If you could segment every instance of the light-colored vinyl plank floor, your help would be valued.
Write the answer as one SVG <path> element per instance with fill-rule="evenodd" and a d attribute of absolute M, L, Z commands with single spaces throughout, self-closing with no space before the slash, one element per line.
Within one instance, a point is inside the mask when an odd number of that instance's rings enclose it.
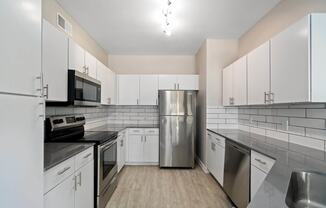
<path fill-rule="evenodd" d="M 119 175 L 119 180 L 117 189 L 111 198 L 106 208 L 227 208 L 232 207 L 229 202 L 226 196 L 212 176 L 203 172 L 200 167 L 193 169 L 161 169 L 157 167 L 141 166 L 126 166 Z"/>

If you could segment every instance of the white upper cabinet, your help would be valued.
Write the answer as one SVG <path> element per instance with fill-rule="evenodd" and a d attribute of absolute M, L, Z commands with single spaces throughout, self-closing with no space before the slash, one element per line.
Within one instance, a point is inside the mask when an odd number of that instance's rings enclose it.
<path fill-rule="evenodd" d="M 96 66 L 97 60 L 94 56 L 89 53 L 90 52 L 85 51 L 85 61 L 86 73 L 89 74 L 87 75 L 96 79 Z"/>
<path fill-rule="evenodd" d="M 68 65 L 68 38 L 65 33 L 60 31 L 51 24 L 45 20 L 43 20 L 42 48 L 42 67 L 44 79 L 44 84 L 47 90 L 46 95 L 46 99 L 49 101 L 67 101 L 67 87 Z"/>
<path fill-rule="evenodd" d="M 117 76 L 118 80 L 118 84 L 117 82 L 118 88 L 118 104 L 121 105 L 138 105 L 139 103 L 139 75 L 119 75 Z"/>
<path fill-rule="evenodd" d="M 157 105 L 158 103 L 158 76 L 156 75 L 141 75 L 139 79 L 140 95 L 139 100 L 139 104 L 142 105 Z"/>
<path fill-rule="evenodd" d="M 325 80 L 326 74 L 326 61 L 325 57 L 326 51 L 326 14 L 312 14 L 311 17 L 311 53 L 310 51 L 311 57 L 311 65 L 312 69 L 311 80 L 311 89 L 312 93 L 311 96 L 312 102 L 326 102 L 326 84 Z"/>
<path fill-rule="evenodd" d="M 199 76 L 197 75 L 177 75 L 177 89 L 182 90 L 198 90 L 199 80 Z"/>
<path fill-rule="evenodd" d="M 159 89 L 162 90 L 172 90 L 177 89 L 177 79 L 176 75 L 159 75 Z"/>
<path fill-rule="evenodd" d="M 76 43 L 71 39 L 69 39 L 69 57 L 68 61 L 69 65 L 69 69 L 75 70 L 84 73 L 86 73 L 85 64 L 85 52 L 83 48 Z"/>
<path fill-rule="evenodd" d="M 232 100 L 232 105 L 238 105 L 236 106 L 242 105 L 246 105 L 247 103 L 247 57 L 245 56 L 236 61 L 233 65 L 232 80 L 232 95 L 233 93 Z"/>
<path fill-rule="evenodd" d="M 307 16 L 302 19 L 274 37 L 271 41 L 271 90 L 273 103 L 284 103 L 305 102 L 309 101 L 310 91 L 309 83 L 310 79 L 309 72 L 310 74 L 310 67 L 309 58 L 310 54 L 309 50 L 310 44 L 310 16 Z"/>
<path fill-rule="evenodd" d="M 233 87 L 233 65 L 231 65 L 223 69 L 223 105 L 226 106 L 232 105 Z"/>
<path fill-rule="evenodd" d="M 22 6 L 27 3 L 23 0 L 16 0 L 14 1 L 0 1 L 0 12 L 1 16 L 0 20 L 1 26 L 1 34 L 0 43 L 1 47 L 0 54 L 0 92 L 4 92 L 21 94 L 32 95 L 36 96 L 40 95 L 41 81 L 37 77 L 41 76 L 41 24 L 42 19 L 41 12 L 41 0 L 32 0 L 28 1 L 28 5 L 33 8 L 33 11 L 27 11 Z"/>
<path fill-rule="evenodd" d="M 108 77 L 109 75 L 108 84 L 108 88 L 107 92 L 108 90 L 109 104 L 111 105 L 115 105 L 117 101 L 116 100 L 116 73 L 113 71 L 107 68 L 108 70 Z"/>
<path fill-rule="evenodd" d="M 69 65 L 69 69 L 76 70 L 82 73 L 84 73 L 93 78 L 96 79 L 97 75 L 96 67 L 97 65 L 97 60 L 95 57 L 80 46 L 71 39 L 69 39 L 69 57 L 68 61 Z"/>
<path fill-rule="evenodd" d="M 109 99 L 109 95 L 108 97 L 109 91 L 109 71 L 105 66 L 105 65 L 100 62 L 97 62 L 97 81 L 98 79 L 101 83 L 101 103 L 102 105 L 106 105 L 110 104 Z"/>
<path fill-rule="evenodd" d="M 247 57 L 248 65 L 248 105 L 254 105 L 265 104 L 268 100 L 267 96 L 270 90 L 270 42 L 268 41 L 256 49 L 249 53 Z"/>
<path fill-rule="evenodd" d="M 115 104 L 116 82 L 116 77 L 115 73 L 108 68 L 103 64 L 101 62 L 97 61 L 97 78 L 100 82 L 101 80 L 101 104 L 104 105 L 111 105 Z"/>
<path fill-rule="evenodd" d="M 159 75 L 159 89 L 162 90 L 198 90 L 198 84 L 199 80 L 198 75 Z"/>

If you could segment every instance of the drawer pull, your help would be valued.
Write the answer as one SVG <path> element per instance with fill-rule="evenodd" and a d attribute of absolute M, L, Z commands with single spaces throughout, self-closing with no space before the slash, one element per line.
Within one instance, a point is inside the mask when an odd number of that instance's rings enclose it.
<path fill-rule="evenodd" d="M 85 159 L 92 155 L 92 153 L 90 153 L 86 155 L 83 157 Z"/>
<path fill-rule="evenodd" d="M 266 165 L 266 162 L 263 161 L 259 159 L 255 158 L 256 161 L 264 165 Z"/>
<path fill-rule="evenodd" d="M 59 175 L 61 175 L 70 169 L 72 167 L 67 167 L 57 173 Z"/>

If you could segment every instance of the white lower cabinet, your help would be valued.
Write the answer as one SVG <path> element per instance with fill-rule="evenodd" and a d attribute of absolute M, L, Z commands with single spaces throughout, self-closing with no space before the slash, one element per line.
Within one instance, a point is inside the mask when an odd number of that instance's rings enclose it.
<path fill-rule="evenodd" d="M 49 192 L 44 196 L 44 207 L 47 208 L 59 208 L 57 207 L 64 208 L 74 208 L 75 206 L 75 197 L 74 199 L 75 191 L 74 187 L 75 185 L 75 176 L 71 174 L 66 180 L 61 183 L 56 187 Z"/>
<path fill-rule="evenodd" d="M 251 199 L 253 199 L 256 193 L 264 181 L 267 176 L 267 175 L 273 166 L 275 162 L 275 160 L 266 156 L 261 154 L 254 151 L 251 151 Z"/>
<path fill-rule="evenodd" d="M 119 132 L 117 144 L 117 157 L 118 173 L 123 168 L 125 164 L 126 150 L 126 131 L 121 131 L 123 132 Z"/>
<path fill-rule="evenodd" d="M 46 171 L 44 175 L 44 207 L 47 208 L 94 208 L 94 166 L 93 147 L 90 148 Z"/>
<path fill-rule="evenodd" d="M 75 207 L 78 208 L 90 208 L 94 206 L 94 160 L 78 170 L 75 174 L 76 180 L 75 203 Z"/>
<path fill-rule="evenodd" d="M 157 164 L 159 160 L 159 140 L 158 129 L 128 129 L 127 148 L 127 154 L 126 163 L 131 164 Z"/>
<path fill-rule="evenodd" d="M 207 156 L 208 157 L 207 162 L 208 169 L 210 172 L 215 178 L 219 183 L 222 187 L 223 185 L 224 169 L 225 149 L 225 139 L 220 137 L 217 135 L 210 132 L 208 132 L 207 135 L 208 142 L 207 143 L 208 147 L 208 151 Z"/>

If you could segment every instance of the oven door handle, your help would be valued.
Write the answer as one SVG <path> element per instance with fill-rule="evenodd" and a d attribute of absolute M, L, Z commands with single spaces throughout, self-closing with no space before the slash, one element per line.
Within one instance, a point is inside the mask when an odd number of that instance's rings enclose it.
<path fill-rule="evenodd" d="M 114 142 L 110 142 L 109 144 L 102 146 L 100 146 L 100 150 L 103 151 L 104 151 L 108 149 L 116 143 L 116 141 L 112 141 Z"/>

